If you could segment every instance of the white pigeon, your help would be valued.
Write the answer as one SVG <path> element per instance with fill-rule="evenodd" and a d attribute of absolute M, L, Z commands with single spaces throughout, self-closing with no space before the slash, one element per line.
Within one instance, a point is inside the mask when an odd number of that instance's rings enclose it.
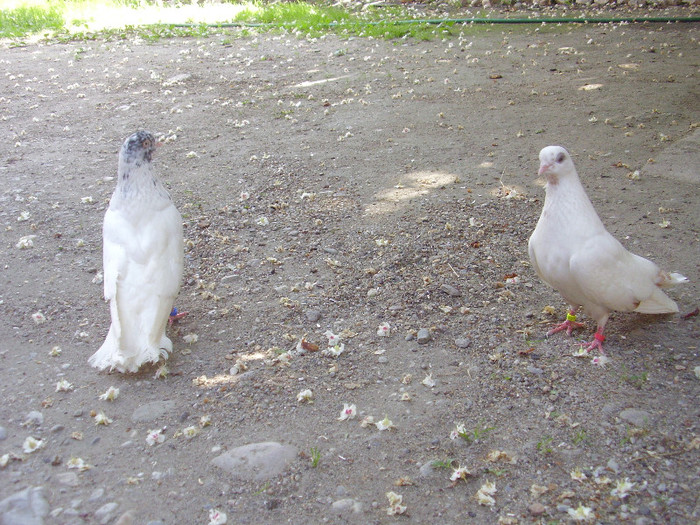
<path fill-rule="evenodd" d="M 155 176 L 151 160 L 157 144 L 152 134 L 141 130 L 127 138 L 119 153 L 117 185 L 105 214 L 103 226 L 103 267 L 105 300 L 110 302 L 111 326 L 104 342 L 98 351 L 90 357 L 89 364 L 99 369 L 115 369 L 121 372 L 135 372 L 142 364 L 158 362 L 161 357 L 167 358 L 173 344 L 164 332 L 179 289 L 183 271 L 183 238 L 182 219 L 166 189 Z"/>
<path fill-rule="evenodd" d="M 687 280 L 683 275 L 661 271 L 653 262 L 629 252 L 606 230 L 581 184 L 571 157 L 564 147 L 550 146 L 541 150 L 539 174 L 546 176 L 546 196 L 542 212 L 535 229 L 529 240 L 529 254 L 533 267 L 542 280 L 560 293 L 571 307 L 566 321 L 549 331 L 547 336 L 565 329 L 570 336 L 572 329 L 584 326 L 576 321 L 576 312 L 581 306 L 597 323 L 597 332 L 587 351 L 597 348 L 603 353 L 604 329 L 610 313 L 614 311 L 631 311 L 648 314 L 678 313 L 678 306 L 661 289 Z"/>

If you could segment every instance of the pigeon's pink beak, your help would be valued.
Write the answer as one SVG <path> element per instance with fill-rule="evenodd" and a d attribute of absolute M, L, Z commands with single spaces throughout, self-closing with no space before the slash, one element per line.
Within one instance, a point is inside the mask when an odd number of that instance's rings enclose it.
<path fill-rule="evenodd" d="M 546 163 L 542 163 L 540 166 L 538 173 L 540 176 L 547 172 L 550 169 L 551 165 L 551 164 Z"/>

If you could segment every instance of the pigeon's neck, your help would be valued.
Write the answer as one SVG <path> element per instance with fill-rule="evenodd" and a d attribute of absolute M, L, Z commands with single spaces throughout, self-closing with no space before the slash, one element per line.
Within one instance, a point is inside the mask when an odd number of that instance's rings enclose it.
<path fill-rule="evenodd" d="M 170 200 L 168 192 L 154 174 L 151 163 L 142 162 L 131 165 L 120 165 L 118 173 L 117 191 L 115 193 L 126 199 L 152 198 L 157 195 Z"/>
<path fill-rule="evenodd" d="M 543 210 L 543 216 L 559 217 L 559 220 L 573 224 L 584 224 L 587 230 L 591 228 L 598 229 L 604 227 L 597 214 L 578 177 L 575 175 L 558 179 L 556 183 L 550 182 L 546 185 L 546 195 Z"/>

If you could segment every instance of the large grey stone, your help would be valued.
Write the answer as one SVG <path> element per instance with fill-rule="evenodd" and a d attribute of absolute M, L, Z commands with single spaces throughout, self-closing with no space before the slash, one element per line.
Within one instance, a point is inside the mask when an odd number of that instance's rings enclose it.
<path fill-rule="evenodd" d="M 94 512 L 94 516 L 98 521 L 101 525 L 105 525 L 113 519 L 114 511 L 118 508 L 118 504 L 115 502 L 110 502 L 103 505 Z"/>
<path fill-rule="evenodd" d="M 295 447 L 274 442 L 261 442 L 238 447 L 218 456 L 212 460 L 212 464 L 224 470 L 238 479 L 258 481 L 272 478 L 282 473 L 290 461 L 298 454 Z"/>
<path fill-rule="evenodd" d="M 44 519 L 49 513 L 49 506 L 46 500 L 43 487 L 29 487 L 8 497 L 0 502 L 0 525 L 44 525 Z"/>
<path fill-rule="evenodd" d="M 640 427 L 644 427 L 650 424 L 651 416 L 647 411 L 631 408 L 623 410 L 620 414 L 620 419 L 635 426 Z"/>
<path fill-rule="evenodd" d="M 175 401 L 155 401 L 140 406 L 134 411 L 131 417 L 133 422 L 147 422 L 155 420 L 168 413 L 174 411 L 175 407 Z"/>

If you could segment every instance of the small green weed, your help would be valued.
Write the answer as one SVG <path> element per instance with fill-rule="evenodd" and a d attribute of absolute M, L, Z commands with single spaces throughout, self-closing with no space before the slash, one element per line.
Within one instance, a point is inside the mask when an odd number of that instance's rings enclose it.
<path fill-rule="evenodd" d="M 553 438 L 549 436 L 544 436 L 536 445 L 536 450 L 542 454 L 548 454 L 552 453 L 553 449 L 552 450 L 551 445 Z"/>
<path fill-rule="evenodd" d="M 631 374 L 625 365 L 623 365 L 621 377 L 622 381 L 638 389 L 640 389 L 647 383 L 648 379 L 648 372 L 646 371 L 642 372 L 638 374 Z"/>
<path fill-rule="evenodd" d="M 253 494 L 256 495 L 260 495 L 264 493 L 270 486 L 270 482 L 266 482 L 259 490 L 254 492 Z"/>
<path fill-rule="evenodd" d="M 454 458 L 446 458 L 448 459 L 440 460 L 435 460 L 431 462 L 431 466 L 434 468 L 439 469 L 449 469 L 453 468 L 453 467 L 455 460 Z"/>
<path fill-rule="evenodd" d="M 471 431 L 467 430 L 464 424 L 457 424 L 455 429 L 452 435 L 460 437 L 469 443 L 476 442 L 483 439 L 487 436 L 490 431 L 495 430 L 495 427 L 482 427 L 483 423 L 479 424 Z"/>
<path fill-rule="evenodd" d="M 588 440 L 588 437 L 586 432 L 584 429 L 580 429 L 574 434 L 573 439 L 573 443 L 576 445 L 580 444 Z"/>
<path fill-rule="evenodd" d="M 311 458 L 311 464 L 312 468 L 316 468 L 320 462 L 321 454 L 320 450 L 316 447 L 312 447 L 310 450 Z"/>

